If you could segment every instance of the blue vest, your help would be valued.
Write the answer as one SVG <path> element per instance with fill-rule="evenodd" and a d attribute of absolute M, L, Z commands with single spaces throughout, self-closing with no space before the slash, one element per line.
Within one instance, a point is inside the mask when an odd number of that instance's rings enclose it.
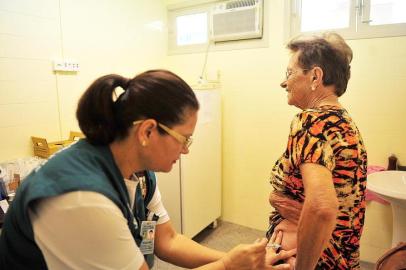
<path fill-rule="evenodd" d="M 108 146 L 95 146 L 90 144 L 85 140 L 81 140 L 58 153 L 48 160 L 45 164 L 28 175 L 19 188 L 15 197 L 6 214 L 0 238 L 0 269 L 26 270 L 48 269 L 41 251 L 35 242 L 32 226 L 27 209 L 32 209 L 37 200 L 73 191 L 91 191 L 103 194 L 117 205 L 127 220 L 127 225 L 139 247 L 142 240 L 140 233 L 141 222 L 148 216 L 146 206 L 152 198 L 156 187 L 156 181 L 154 173 L 150 171 L 144 171 L 147 192 L 144 199 L 141 194 L 140 185 L 137 185 L 134 208 L 130 208 L 128 192 L 122 175 L 115 162 Z M 153 254 L 144 256 L 150 268 L 153 264 Z"/>

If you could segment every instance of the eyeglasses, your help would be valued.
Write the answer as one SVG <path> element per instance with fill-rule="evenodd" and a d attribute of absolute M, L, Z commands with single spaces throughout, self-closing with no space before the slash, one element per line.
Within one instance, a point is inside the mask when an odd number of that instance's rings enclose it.
<path fill-rule="evenodd" d="M 183 135 L 182 135 L 170 128 L 165 125 L 158 122 L 157 122 L 159 127 L 161 128 L 167 133 L 174 138 L 186 148 L 188 149 L 192 143 L 193 141 L 192 137 L 186 137 Z M 144 120 L 133 121 L 133 125 L 136 125 L 142 123 Z"/>
<path fill-rule="evenodd" d="M 297 70 L 294 70 L 294 71 L 290 69 L 287 69 L 285 73 L 285 78 L 287 81 L 290 77 L 292 75 L 300 71 L 300 69 Z M 304 71 L 307 71 L 311 69 L 301 69 L 304 73 Z"/>

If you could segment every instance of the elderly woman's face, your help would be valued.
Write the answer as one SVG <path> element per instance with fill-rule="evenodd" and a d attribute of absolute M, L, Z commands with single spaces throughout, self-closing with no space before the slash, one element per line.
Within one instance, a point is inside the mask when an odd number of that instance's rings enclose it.
<path fill-rule="evenodd" d="M 288 94 L 288 104 L 293 105 L 304 110 L 310 102 L 310 91 L 311 75 L 309 71 L 306 75 L 304 72 L 305 70 L 301 68 L 298 64 L 298 59 L 300 52 L 295 52 L 291 57 L 289 61 L 286 73 L 286 77 L 284 81 L 280 84 L 282 88 L 285 88 Z"/>

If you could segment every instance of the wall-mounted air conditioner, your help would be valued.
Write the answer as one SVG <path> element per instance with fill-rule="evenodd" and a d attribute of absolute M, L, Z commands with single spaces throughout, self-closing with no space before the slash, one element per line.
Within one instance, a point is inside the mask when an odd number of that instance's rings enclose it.
<path fill-rule="evenodd" d="M 217 4 L 213 9 L 211 19 L 211 38 L 214 42 L 219 41 L 226 41 L 257 38 L 262 38 L 263 28 L 263 0 L 232 0 Z"/>

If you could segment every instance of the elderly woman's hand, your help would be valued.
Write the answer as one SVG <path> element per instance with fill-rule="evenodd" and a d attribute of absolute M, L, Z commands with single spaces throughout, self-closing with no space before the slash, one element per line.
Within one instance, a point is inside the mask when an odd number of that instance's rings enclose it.
<path fill-rule="evenodd" d="M 288 219 L 291 223 L 298 224 L 303 204 L 287 197 L 283 195 L 278 192 L 274 191 L 275 192 L 271 192 L 269 199 L 270 204 L 273 206 L 284 219 Z"/>

